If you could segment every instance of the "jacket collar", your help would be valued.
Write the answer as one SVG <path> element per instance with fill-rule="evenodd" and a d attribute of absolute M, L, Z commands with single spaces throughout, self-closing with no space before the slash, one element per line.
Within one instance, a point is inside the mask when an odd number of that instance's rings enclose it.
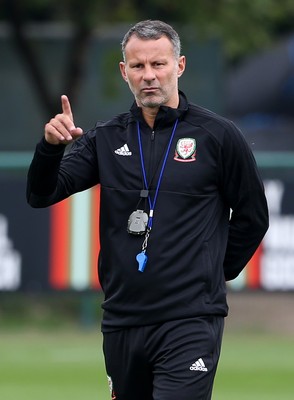
<path fill-rule="evenodd" d="M 177 118 L 181 119 L 188 109 L 188 100 L 183 92 L 179 91 L 179 105 L 176 109 L 166 106 L 160 106 L 160 107 L 155 120 L 154 127 L 155 129 L 161 125 L 172 125 Z M 141 107 L 137 106 L 136 102 L 134 102 L 130 110 L 135 119 L 140 121 L 140 123 L 147 125 L 143 117 L 142 111 Z"/>

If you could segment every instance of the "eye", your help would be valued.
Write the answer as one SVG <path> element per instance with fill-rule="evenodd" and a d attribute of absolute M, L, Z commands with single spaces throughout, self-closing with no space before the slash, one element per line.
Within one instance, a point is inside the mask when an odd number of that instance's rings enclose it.
<path fill-rule="evenodd" d="M 135 64 L 130 67 L 133 69 L 138 69 L 142 68 L 142 64 L 138 64 L 140 63 L 136 64 Z"/>
<path fill-rule="evenodd" d="M 160 67 L 159 68 L 164 66 L 166 63 L 162 61 L 158 61 L 154 63 L 155 68 L 156 67 Z"/>

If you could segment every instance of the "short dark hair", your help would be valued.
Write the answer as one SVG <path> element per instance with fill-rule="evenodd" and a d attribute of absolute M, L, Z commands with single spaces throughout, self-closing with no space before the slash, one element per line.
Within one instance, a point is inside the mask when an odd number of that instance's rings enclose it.
<path fill-rule="evenodd" d="M 181 52 L 181 45 L 180 38 L 177 32 L 168 24 L 162 21 L 158 20 L 145 20 L 138 23 L 131 27 L 125 35 L 121 43 L 122 47 L 122 54 L 125 61 L 125 49 L 128 42 L 130 38 L 134 35 L 141 39 L 146 40 L 152 39 L 156 40 L 162 37 L 162 36 L 166 36 L 172 43 L 175 57 L 179 57 Z"/>

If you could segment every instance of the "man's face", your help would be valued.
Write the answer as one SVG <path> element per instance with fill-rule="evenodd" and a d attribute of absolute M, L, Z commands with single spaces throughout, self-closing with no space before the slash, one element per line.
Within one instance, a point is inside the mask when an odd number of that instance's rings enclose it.
<path fill-rule="evenodd" d="M 172 44 L 168 38 L 164 36 L 157 40 L 143 40 L 132 35 L 127 44 L 125 50 L 125 62 L 120 62 L 120 70 L 125 81 L 127 81 L 139 107 L 154 108 L 158 108 L 161 104 L 175 108 L 178 106 L 178 79 L 184 71 L 185 67 L 185 57 L 182 56 L 177 59 L 174 54 Z"/>

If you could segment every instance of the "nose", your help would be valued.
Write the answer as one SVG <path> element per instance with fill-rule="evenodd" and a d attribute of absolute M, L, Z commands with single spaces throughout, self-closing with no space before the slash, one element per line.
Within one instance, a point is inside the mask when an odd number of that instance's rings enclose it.
<path fill-rule="evenodd" d="M 144 70 L 143 79 L 146 81 L 152 81 L 156 78 L 155 75 L 153 68 L 150 66 L 145 66 Z"/>

